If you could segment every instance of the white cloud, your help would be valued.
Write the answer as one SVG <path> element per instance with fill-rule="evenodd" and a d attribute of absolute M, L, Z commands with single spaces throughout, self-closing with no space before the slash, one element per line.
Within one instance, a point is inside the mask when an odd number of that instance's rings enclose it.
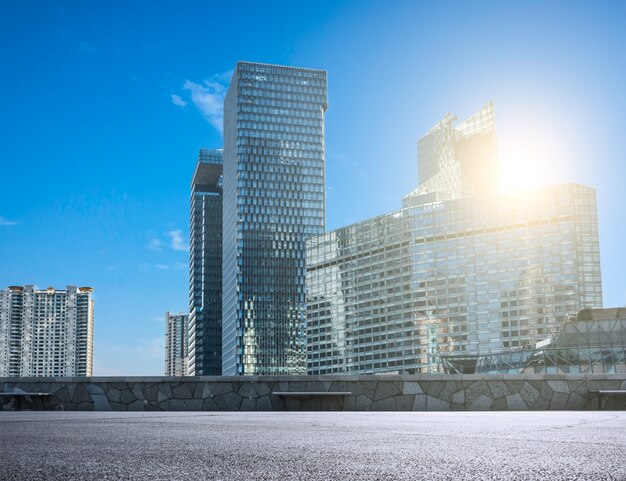
<path fill-rule="evenodd" d="M 17 222 L 10 220 L 2 216 L 0 216 L 0 226 L 12 226 L 17 224 Z"/>
<path fill-rule="evenodd" d="M 161 251 L 163 247 L 163 243 L 160 239 L 156 238 L 153 238 L 149 240 L 147 247 L 152 250 Z"/>
<path fill-rule="evenodd" d="M 171 96 L 171 100 L 173 104 L 182 108 L 184 108 L 188 103 L 188 102 L 182 99 L 179 95 L 173 94 Z"/>
<path fill-rule="evenodd" d="M 223 104 L 225 95 L 227 90 L 223 82 L 224 73 L 220 75 L 215 76 L 210 80 L 206 80 L 201 84 L 186 80 L 183 88 L 191 93 L 191 99 L 193 103 L 212 126 L 221 133 L 223 133 Z"/>
<path fill-rule="evenodd" d="M 175 230 L 169 231 L 166 234 L 170 237 L 171 241 L 171 248 L 178 251 L 186 251 L 187 247 L 183 241 L 182 235 L 182 231 L 179 229 Z"/>
<path fill-rule="evenodd" d="M 154 267 L 160 270 L 165 270 L 169 269 L 169 266 L 164 264 L 155 264 L 155 266 Z"/>

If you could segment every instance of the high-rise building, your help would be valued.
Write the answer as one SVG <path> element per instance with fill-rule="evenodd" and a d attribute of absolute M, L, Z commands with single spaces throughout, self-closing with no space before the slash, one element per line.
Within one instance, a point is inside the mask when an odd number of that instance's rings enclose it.
<path fill-rule="evenodd" d="M 518 193 L 496 193 L 493 178 L 487 182 L 474 180 L 462 163 L 477 172 L 490 165 L 495 154 L 492 106 L 488 106 L 485 132 L 474 138 L 465 136 L 463 150 L 449 142 L 457 134 L 449 129 L 439 140 L 433 129 L 420 144 L 420 170 L 427 178 L 416 190 L 403 199 L 403 209 L 317 236 L 307 243 L 307 295 L 308 373 L 313 374 L 350 373 L 420 373 L 441 370 L 440 355 L 486 355 L 537 343 L 559 328 L 567 314 L 602 306 L 602 294 L 595 190 L 580 185 L 570 184 L 538 188 Z M 478 127 L 467 127 L 468 132 L 479 132 Z"/>
<path fill-rule="evenodd" d="M 178 314 L 173 314 L 166 311 L 165 318 L 165 376 L 186 376 L 188 373 L 188 341 L 189 319 L 188 315 L 182 312 Z"/>
<path fill-rule="evenodd" d="M 215 150 L 201 149 L 191 185 L 190 212 L 190 264 L 189 297 L 190 308 L 189 321 L 189 346 L 188 375 L 220 375 L 222 371 L 222 215 L 222 184 L 223 152 L 220 148 Z"/>
<path fill-rule="evenodd" d="M 306 372 L 305 304 L 305 241 L 325 230 L 325 211 L 324 117 L 327 107 L 327 84 L 326 71 L 244 62 L 238 62 L 225 99 L 224 112 L 224 137 L 223 312 L 223 328 L 222 371 L 224 375 L 295 374 Z"/>
<path fill-rule="evenodd" d="M 430 130 L 418 143 L 418 170 L 420 186 L 406 198 L 428 194 L 437 193 L 440 198 L 453 199 L 493 193 L 497 191 L 499 171 L 495 130 L 494 104 L 490 102 L 467 120 L 456 126 L 453 124 L 458 118 L 449 113 Z"/>
<path fill-rule="evenodd" d="M 44 290 L 37 289 L 33 285 L 11 286 L 5 290 L 0 290 L 0 377 L 47 377 L 92 376 L 93 348 L 94 302 L 92 298 L 93 288 L 86 287 L 67 286 L 67 290 L 59 290 L 51 287 Z"/>

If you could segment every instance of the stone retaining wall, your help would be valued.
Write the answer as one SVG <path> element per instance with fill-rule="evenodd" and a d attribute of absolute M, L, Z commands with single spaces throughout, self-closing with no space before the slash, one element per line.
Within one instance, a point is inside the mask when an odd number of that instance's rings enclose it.
<path fill-rule="evenodd" d="M 304 376 L 206 377 L 102 377 L 80 378 L 0 378 L 0 392 L 45 392 L 53 395 L 40 398 L 20 398 L 21 409 L 121 411 L 239 411 L 308 410 L 381 411 L 516 410 L 577 410 L 598 408 L 598 397 L 590 391 L 602 389 L 626 389 L 626 374 L 536 374 L 532 375 L 502 375 Z M 351 392 L 349 396 L 278 397 L 272 392 Z M 626 397 L 608 398 L 604 409 L 626 409 Z M 0 400 L 0 410 L 17 409 L 18 399 L 2 396 Z"/>

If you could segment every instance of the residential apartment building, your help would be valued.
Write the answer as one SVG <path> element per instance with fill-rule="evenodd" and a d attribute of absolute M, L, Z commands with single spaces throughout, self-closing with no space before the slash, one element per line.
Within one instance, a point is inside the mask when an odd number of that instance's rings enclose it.
<path fill-rule="evenodd" d="M 93 367 L 93 349 L 94 303 L 92 296 L 93 289 L 89 287 L 68 286 L 64 291 L 50 287 L 41 291 L 31 284 L 24 286 L 11 286 L 7 289 L 0 291 L 0 377 L 46 377 L 91 376 Z"/>
<path fill-rule="evenodd" d="M 183 312 L 176 314 L 166 312 L 165 317 L 165 376 L 186 376 L 188 373 L 188 354 L 189 322 L 189 316 Z"/>

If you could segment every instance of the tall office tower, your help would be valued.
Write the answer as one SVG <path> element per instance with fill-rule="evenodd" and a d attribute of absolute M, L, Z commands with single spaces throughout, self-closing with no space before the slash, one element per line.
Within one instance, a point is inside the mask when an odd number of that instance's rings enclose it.
<path fill-rule="evenodd" d="M 321 235 L 310 240 L 307 251 L 308 327 L 308 373 L 313 374 L 350 373 L 417 373 L 438 371 L 440 355 L 486 355 L 533 344 L 548 337 L 566 318 L 582 309 L 602 307 L 602 298 L 595 190 L 579 185 L 567 184 L 538 188 L 518 195 L 502 194 L 446 201 L 426 202 Z"/>
<path fill-rule="evenodd" d="M 188 351 L 189 319 L 188 315 L 184 313 L 174 314 L 166 312 L 165 319 L 166 323 L 165 338 L 165 376 L 186 376 L 188 372 Z"/>
<path fill-rule="evenodd" d="M 190 212 L 190 286 L 189 343 L 188 375 L 221 375 L 222 365 L 222 187 L 223 152 L 220 148 L 215 150 L 201 149 L 191 185 Z"/>
<path fill-rule="evenodd" d="M 244 62 L 238 62 L 225 99 L 224 118 L 224 199 L 223 288 L 223 375 L 296 374 L 306 372 L 305 304 L 305 241 L 312 236 L 322 233 L 325 227 L 324 162 L 324 117 L 327 106 L 327 84 L 326 71 Z"/>
<path fill-rule="evenodd" d="M 12 286 L 5 290 L 0 290 L 0 377 L 43 377 L 92 376 L 93 346 L 93 331 L 94 313 L 92 296 L 93 288 L 86 287 L 67 286 L 66 290 L 51 289 L 39 290 L 32 285 Z"/>
<path fill-rule="evenodd" d="M 452 124 L 458 119 L 448 114 L 429 131 L 418 143 L 418 169 L 420 185 L 407 198 L 436 193 L 440 197 L 448 200 L 492 193 L 497 191 L 499 176 L 495 130 L 494 106 L 491 102 L 458 126 Z"/>
<path fill-rule="evenodd" d="M 312 374 L 401 372 L 410 373 L 429 372 L 441 369 L 440 355 L 459 354 L 485 355 L 533 344 L 557 329 L 569 313 L 602 306 L 599 247 L 595 192 L 588 187 L 572 184 L 539 188 L 516 194 L 497 193 L 497 163 L 492 103 L 455 129 L 449 114 L 418 143 L 420 186 L 403 199 L 403 209 L 315 237 L 307 243 L 308 372 Z"/>

